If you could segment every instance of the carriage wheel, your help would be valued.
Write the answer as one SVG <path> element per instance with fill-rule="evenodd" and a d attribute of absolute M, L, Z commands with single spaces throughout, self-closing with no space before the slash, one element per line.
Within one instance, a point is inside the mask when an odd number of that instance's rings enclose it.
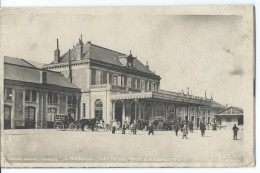
<path fill-rule="evenodd" d="M 64 128 L 64 126 L 62 122 L 55 122 L 54 125 L 54 129 L 59 130 L 63 130 Z"/>
<path fill-rule="evenodd" d="M 77 130 L 77 126 L 73 123 L 70 124 L 70 129 L 74 131 Z"/>

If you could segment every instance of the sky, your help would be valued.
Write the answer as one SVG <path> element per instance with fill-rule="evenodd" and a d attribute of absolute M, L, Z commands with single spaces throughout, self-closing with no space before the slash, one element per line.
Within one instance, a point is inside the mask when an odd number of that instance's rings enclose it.
<path fill-rule="evenodd" d="M 236 15 L 178 15 L 155 13 L 149 13 L 149 15 L 145 15 L 138 13 L 124 13 L 119 10 L 112 13 L 106 13 L 105 7 L 102 12 L 96 13 L 92 10 L 88 11 L 66 10 L 57 12 L 55 9 L 51 9 L 47 12 L 43 10 L 9 10 L 2 19 L 1 30 L 1 51 L 2 55 L 21 58 L 46 63 L 53 61 L 57 37 L 59 40 L 61 55 L 78 42 L 81 33 L 83 37 L 83 42 L 90 41 L 94 44 L 127 54 L 131 50 L 133 55 L 137 57 L 145 65 L 147 60 L 151 70 L 161 77 L 160 89 L 179 92 L 183 89 L 186 94 L 188 86 L 193 95 L 202 96 L 207 92 L 208 99 L 212 95 L 214 100 L 224 105 L 243 107 L 242 93 L 245 91 L 245 87 L 240 84 L 245 82 L 245 51 L 244 46 L 248 36 L 245 31 L 241 26 L 243 20 L 242 16 Z"/>

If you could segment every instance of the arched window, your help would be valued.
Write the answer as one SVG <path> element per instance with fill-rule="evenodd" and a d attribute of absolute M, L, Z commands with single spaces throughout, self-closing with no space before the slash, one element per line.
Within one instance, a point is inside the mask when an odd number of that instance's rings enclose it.
<path fill-rule="evenodd" d="M 28 128 L 35 128 L 35 113 L 36 113 L 35 109 L 36 111 L 35 107 L 33 107 L 29 106 L 25 108 L 25 127 Z"/>
<path fill-rule="evenodd" d="M 95 118 L 99 120 L 102 119 L 103 119 L 103 106 L 102 101 L 98 99 L 97 101 L 96 99 L 95 106 L 95 110 L 94 108 L 95 112 Z"/>
<path fill-rule="evenodd" d="M 159 103 L 157 106 L 157 112 L 156 116 L 164 116 L 164 114 L 163 105 Z"/>

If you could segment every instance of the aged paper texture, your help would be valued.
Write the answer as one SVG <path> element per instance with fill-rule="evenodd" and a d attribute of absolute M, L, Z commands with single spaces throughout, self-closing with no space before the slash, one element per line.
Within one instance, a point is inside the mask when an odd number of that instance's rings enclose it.
<path fill-rule="evenodd" d="M 24 167 L 251 167 L 255 165 L 254 114 L 255 47 L 254 6 L 190 6 L 188 7 L 99 7 L 77 8 L 3 8 L 0 12 L 0 26 L 1 88 L 1 166 L 5 168 Z"/>

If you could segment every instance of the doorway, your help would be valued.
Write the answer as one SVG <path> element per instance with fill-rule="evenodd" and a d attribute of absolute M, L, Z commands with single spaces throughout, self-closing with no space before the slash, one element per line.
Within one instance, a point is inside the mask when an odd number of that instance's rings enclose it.
<path fill-rule="evenodd" d="M 123 106 L 121 101 L 116 101 L 115 104 L 115 118 L 118 123 L 119 120 L 121 126 L 122 122 L 122 108 Z"/>
<path fill-rule="evenodd" d="M 5 105 L 4 108 L 4 129 L 11 129 L 11 106 L 9 106 Z"/>
<path fill-rule="evenodd" d="M 26 107 L 25 110 L 25 128 L 27 129 L 31 129 L 35 128 L 35 112 L 36 112 L 34 107 Z"/>

